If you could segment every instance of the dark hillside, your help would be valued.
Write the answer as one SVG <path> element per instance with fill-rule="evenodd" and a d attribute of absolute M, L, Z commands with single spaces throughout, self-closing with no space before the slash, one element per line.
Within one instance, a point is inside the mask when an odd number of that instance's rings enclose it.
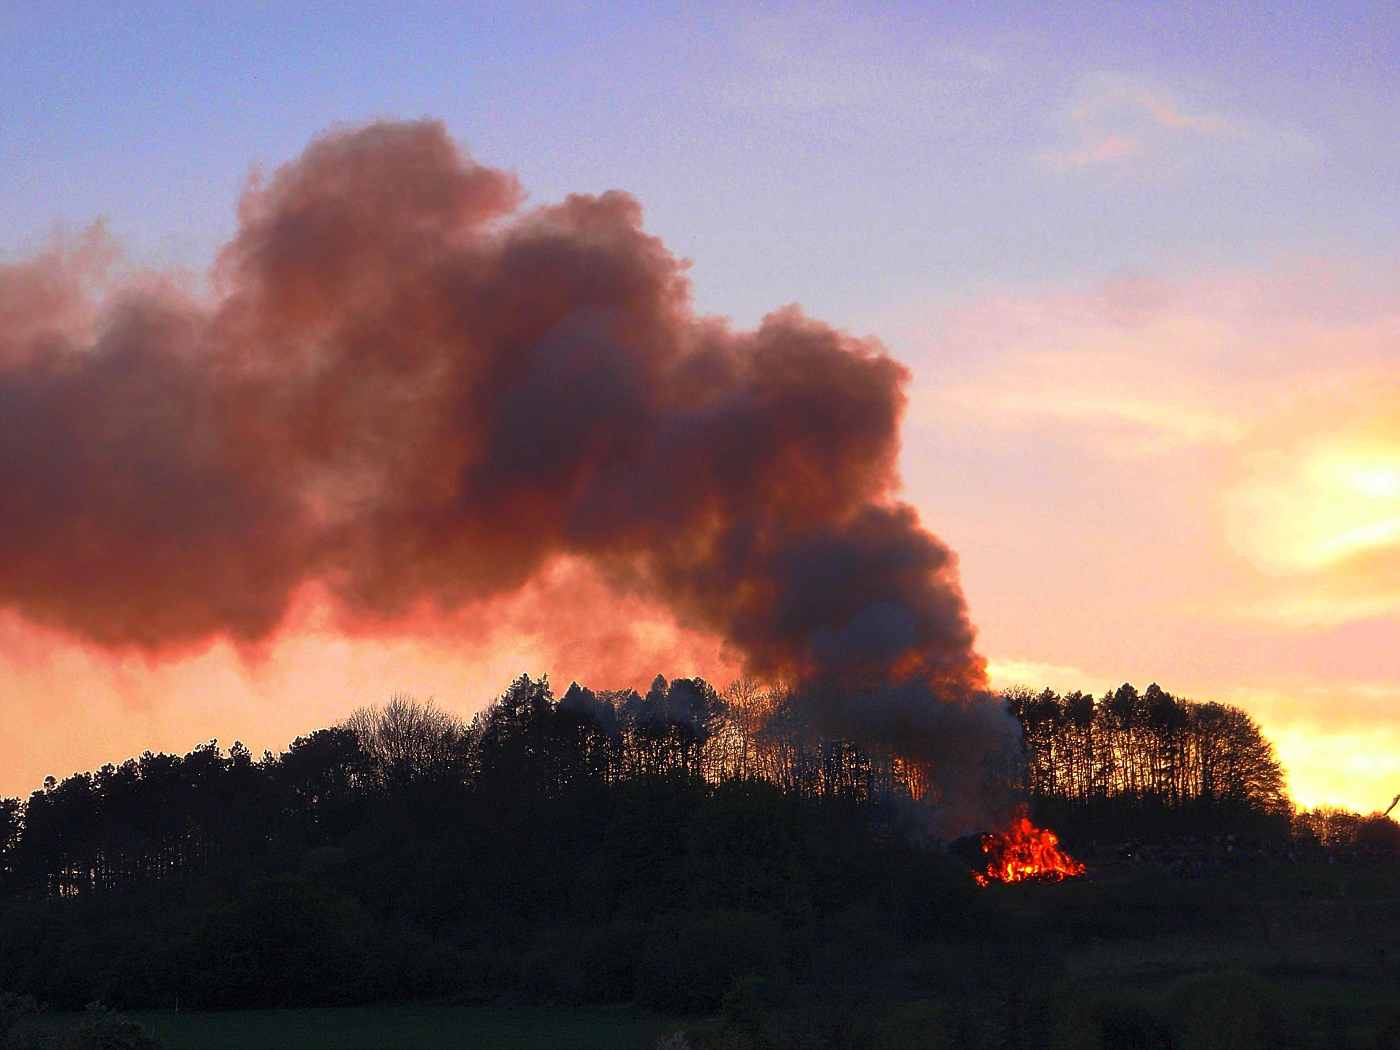
<path fill-rule="evenodd" d="M 721 695 L 701 680 L 658 681 L 646 696 L 571 689 L 557 702 L 545 682 L 522 678 L 470 725 L 403 698 L 296 741 L 281 756 L 205 746 L 185 756 L 151 755 L 46 785 L 21 805 L 8 804 L 0 917 L 0 986 L 70 1010 L 96 999 L 126 1009 L 216 1010 L 443 999 L 461 1002 L 633 1003 L 659 1011 L 721 1015 L 724 1031 L 787 1032 L 788 1045 L 841 1045 L 830 1032 L 936 1030 L 967 1045 L 1014 1045 L 1045 1019 L 1115 1011 L 1099 1000 L 1125 987 L 1153 1018 L 1181 979 L 1232 967 L 1274 983 L 1327 977 L 1376 1017 L 1370 997 L 1398 987 L 1400 875 L 1384 840 L 1394 822 L 1313 813 L 1290 824 L 1271 752 L 1239 712 L 1171 700 L 1184 722 L 1164 720 L 1165 694 L 1149 689 L 1145 722 L 1118 690 L 1077 720 L 1068 698 L 1011 696 L 1030 742 L 1025 788 L 1038 815 L 1072 839 L 1090 877 L 1066 884 L 976 887 L 958 851 L 945 852 L 916 820 L 917 771 L 805 730 L 776 695 L 737 685 Z M 1207 744 L 1215 757 L 1208 791 L 1199 771 Z M 1080 763 L 1086 739 L 1097 764 Z M 1204 724 L 1232 729 L 1207 738 Z"/>

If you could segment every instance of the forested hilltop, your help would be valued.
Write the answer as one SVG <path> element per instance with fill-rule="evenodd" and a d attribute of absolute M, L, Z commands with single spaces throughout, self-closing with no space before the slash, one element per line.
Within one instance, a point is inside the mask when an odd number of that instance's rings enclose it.
<path fill-rule="evenodd" d="M 468 724 L 440 709 L 397 696 L 383 709 L 361 709 L 340 725 L 294 740 L 287 752 L 255 759 L 239 742 L 224 753 L 214 741 L 183 756 L 151 753 L 59 782 L 50 777 L 29 799 L 0 801 L 4 887 L 65 897 L 97 889 L 109 890 L 196 869 L 215 857 L 248 854 L 308 835 L 329 834 L 368 818 L 377 803 L 409 792 L 422 804 L 449 799 L 561 798 L 589 788 L 670 778 L 711 788 L 731 782 L 759 781 L 790 797 L 885 809 L 890 820 L 922 789 L 917 771 L 893 757 L 820 736 L 796 718 L 784 692 L 741 681 L 720 692 L 703 680 L 657 678 L 644 696 L 632 690 L 596 693 L 575 683 L 556 703 L 547 681 L 522 677 L 492 706 Z M 1101 698 L 1011 688 L 1003 697 L 1024 728 L 1023 790 L 1039 816 L 1069 838 L 1238 833 L 1286 839 L 1292 815 L 1281 768 L 1258 726 L 1239 708 L 1180 700 L 1152 684 L 1143 694 L 1127 684 Z"/>
<path fill-rule="evenodd" d="M 1261 836 L 1286 837 L 1292 812 L 1283 773 L 1270 744 L 1247 713 L 1233 706 L 1182 700 L 1153 684 L 1141 693 L 1127 683 L 1099 700 L 1080 691 L 1061 696 L 1050 690 L 1009 689 L 1002 695 L 1023 726 L 1026 755 L 1023 784 L 1040 817 L 1073 836 L 1160 836 L 1168 834 L 1250 833 Z"/>
<path fill-rule="evenodd" d="M 719 692 L 701 679 L 656 680 L 646 695 L 571 687 L 556 701 L 546 681 L 522 677 L 471 723 L 404 697 L 293 741 L 280 756 L 210 743 L 183 756 L 152 754 L 61 780 L 3 806 L 0 918 L 0 987 L 73 1008 L 96 998 L 120 1007 L 308 1005 L 443 996 L 471 999 L 522 996 L 569 1002 L 635 1001 L 663 1010 L 711 1009 L 749 977 L 781 1001 L 902 1000 L 918 987 L 956 987 L 1008 965 L 1005 948 L 1048 941 L 1036 966 L 1070 945 L 1049 919 L 1032 923 L 968 877 L 965 854 L 928 842 L 907 803 L 922 791 L 918 773 L 891 757 L 818 736 L 797 719 L 785 693 L 741 682 Z M 1034 811 L 1086 859 L 1112 867 L 1124 840 L 1212 842 L 1232 837 L 1232 857 L 1344 847 L 1375 851 L 1394 846 L 1394 822 L 1315 814 L 1294 818 L 1271 747 L 1243 711 L 1124 686 L 1101 699 L 1013 690 L 1005 698 L 1025 728 L 1024 791 Z M 1136 916 L 1153 928 L 1202 919 L 1210 910 L 1169 917 L 1154 900 Z"/>

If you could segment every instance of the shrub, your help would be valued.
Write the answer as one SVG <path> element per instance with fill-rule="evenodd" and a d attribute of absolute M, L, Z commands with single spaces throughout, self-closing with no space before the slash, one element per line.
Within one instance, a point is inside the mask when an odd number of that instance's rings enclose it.
<path fill-rule="evenodd" d="M 872 1050 L 952 1050 L 944 1028 L 944 1011 L 941 1004 L 924 1001 L 903 1007 L 886 1016 L 873 1027 L 871 1042 Z"/>
<path fill-rule="evenodd" d="M 1390 1004 L 1379 1019 L 1371 1041 L 1367 1050 L 1400 1050 L 1400 1004 Z"/>
<path fill-rule="evenodd" d="M 15 994 L 11 992 L 0 993 L 0 1046 L 4 1044 L 11 1031 L 23 1020 L 38 1012 L 38 1004 L 32 996 Z"/>
<path fill-rule="evenodd" d="M 1286 1007 L 1270 986 L 1253 974 L 1234 969 L 1188 977 L 1175 988 L 1169 1003 L 1170 1016 L 1178 1035 L 1177 1045 L 1183 1050 L 1278 1050 L 1303 1045 L 1301 1019 Z"/>
<path fill-rule="evenodd" d="M 1356 832 L 1355 842 L 1359 846 L 1388 850 L 1400 850 L 1400 823 L 1384 815 L 1373 814 L 1361 819 Z"/>
<path fill-rule="evenodd" d="M 715 1008 L 736 979 L 754 975 L 765 978 L 775 973 L 781 932 L 774 922 L 755 913 L 719 909 L 673 917 L 657 924 L 650 944 L 644 947 L 636 979 L 637 998 L 656 1009 L 690 1011 Z"/>
<path fill-rule="evenodd" d="M 1105 998 L 1094 1005 L 1093 1016 L 1099 1031 L 1099 1043 L 1103 1050 L 1172 1050 L 1173 1044 L 1170 1030 L 1162 1021 L 1152 1015 L 1139 1003 L 1128 999 Z"/>
<path fill-rule="evenodd" d="M 203 1009 L 317 1005 L 351 1000 L 364 993 L 365 962 L 357 913 L 342 901 L 323 895 L 293 877 L 281 876 L 250 883 L 239 899 L 210 913 L 189 944 L 190 992 Z"/>
<path fill-rule="evenodd" d="M 62 1050 L 161 1050 L 161 1044 L 138 1023 L 109 1010 L 102 1003 L 93 1003 L 88 1006 L 86 1019 L 61 1042 Z"/>

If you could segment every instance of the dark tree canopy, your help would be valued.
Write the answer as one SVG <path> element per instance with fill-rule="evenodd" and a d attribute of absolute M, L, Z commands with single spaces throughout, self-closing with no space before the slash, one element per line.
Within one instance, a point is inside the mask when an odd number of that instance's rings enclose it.
<path fill-rule="evenodd" d="M 1232 706 L 1179 699 L 1153 683 L 1142 694 L 1127 683 L 1098 699 L 1080 692 L 1062 696 L 1051 690 L 1009 689 L 1002 695 L 1023 726 L 1026 752 L 1023 783 L 1041 818 L 1066 831 L 1088 836 L 1245 833 L 1286 836 L 1291 812 L 1282 769 L 1269 742 L 1246 712 Z"/>
<path fill-rule="evenodd" d="M 596 692 L 574 683 L 557 702 L 547 680 L 522 676 L 469 724 L 442 709 L 397 694 L 382 708 L 361 709 L 341 724 L 295 739 L 284 753 L 256 759 L 238 742 L 225 753 L 212 741 L 183 756 L 152 753 L 46 784 L 26 801 L 0 799 L 0 847 L 6 886 L 62 897 L 167 878 L 205 866 L 216 856 L 240 856 L 333 838 L 368 819 L 383 804 L 415 805 L 426 814 L 448 803 L 517 807 L 537 797 L 555 798 L 647 778 L 677 775 L 709 785 L 756 778 L 792 795 L 872 804 L 917 798 L 923 788 L 917 771 L 891 757 L 821 736 L 795 715 L 784 691 L 737 681 L 722 693 L 703 680 L 657 676 L 648 691 Z M 1142 694 L 1127 684 L 1101 697 L 1012 688 L 1003 697 L 1024 728 L 1023 788 L 1042 818 L 1071 834 L 1287 832 L 1288 803 L 1281 768 L 1258 726 L 1237 707 L 1181 700 L 1153 684 Z"/>
<path fill-rule="evenodd" d="M 909 958 L 891 945 L 983 943 L 999 921 L 959 860 L 935 847 L 919 814 L 939 802 L 917 767 L 815 732 L 782 690 L 743 680 L 719 692 L 701 679 L 656 679 L 647 691 L 593 691 L 574 682 L 557 701 L 547 680 L 522 676 L 471 722 L 403 695 L 295 740 L 279 755 L 208 743 L 183 756 L 152 753 L 45 784 L 26 800 L 0 803 L 0 987 L 74 1009 L 96 999 L 124 1007 L 222 1008 L 360 1002 L 408 996 L 528 994 L 569 1001 L 639 1001 L 663 1009 L 716 1009 L 732 982 L 752 976 L 804 988 L 895 987 Z M 1257 726 L 1239 710 L 1125 686 L 1102 698 L 1012 689 L 1003 699 L 1025 728 L 1025 767 L 1005 787 L 1072 844 L 1132 835 L 1230 834 L 1289 839 L 1289 809 L 1279 766 Z M 1314 813 L 1301 818 L 1297 832 L 1318 843 L 1375 841 L 1380 846 L 1393 822 Z"/>

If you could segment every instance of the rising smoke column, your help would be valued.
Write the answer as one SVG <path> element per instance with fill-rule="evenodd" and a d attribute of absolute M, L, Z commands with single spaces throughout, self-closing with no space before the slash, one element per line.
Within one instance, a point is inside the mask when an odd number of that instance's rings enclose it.
<path fill-rule="evenodd" d="M 519 588 L 559 554 L 590 558 L 613 584 L 664 601 L 686 625 L 720 633 L 754 675 L 787 680 L 819 728 L 927 762 L 945 803 L 967 807 L 980 765 L 1015 749 L 1015 724 L 988 695 L 951 552 L 893 494 L 907 371 L 871 341 L 856 339 L 787 307 L 747 332 L 693 312 L 682 263 L 643 229 L 638 203 L 617 191 L 524 211 L 516 178 L 465 159 L 438 123 L 380 124 L 326 135 L 240 201 L 238 233 L 216 259 L 213 304 L 194 300 L 152 279 L 99 296 L 103 252 L 96 242 L 0 269 L 0 603 L 96 645 L 160 652 L 222 636 L 253 643 L 277 629 L 298 586 L 318 580 L 357 622 L 386 622 L 417 608 L 452 610 Z"/>

